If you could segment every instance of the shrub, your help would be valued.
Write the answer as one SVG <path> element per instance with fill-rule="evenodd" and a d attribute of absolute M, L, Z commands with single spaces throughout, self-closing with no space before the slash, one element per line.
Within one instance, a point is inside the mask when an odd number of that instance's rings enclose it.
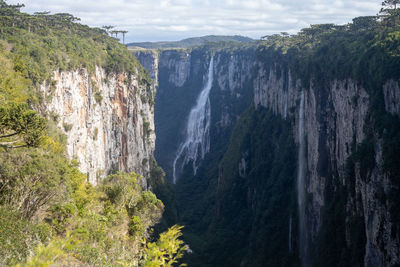
<path fill-rule="evenodd" d="M 144 226 L 139 216 L 133 216 L 131 220 L 128 225 L 129 229 L 128 231 L 131 236 L 141 236 L 143 233 L 145 227 Z"/>
<path fill-rule="evenodd" d="M 97 91 L 94 95 L 95 100 L 98 104 L 102 104 L 101 103 L 103 99 L 103 97 L 100 91 Z"/>

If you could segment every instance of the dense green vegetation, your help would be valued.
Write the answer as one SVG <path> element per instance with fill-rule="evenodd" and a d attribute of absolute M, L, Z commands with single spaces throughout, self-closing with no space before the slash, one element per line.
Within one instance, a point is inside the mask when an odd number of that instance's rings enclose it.
<path fill-rule="evenodd" d="M 388 17 L 380 22 L 376 16 L 355 18 L 352 23 L 341 26 L 331 24 L 313 25 L 309 28 L 303 29 L 296 35 L 279 35 L 265 36 L 265 40 L 261 42 L 257 52 L 259 59 L 268 66 L 273 62 L 279 62 L 282 67 L 286 66 L 292 70 L 295 78 L 299 78 L 307 88 L 310 81 L 323 85 L 334 79 L 345 79 L 352 78 L 364 85 L 369 92 L 380 90 L 383 82 L 400 76 L 400 71 L 398 67 L 400 58 L 400 50 L 399 46 L 400 34 L 396 25 L 390 26 Z"/>
<path fill-rule="evenodd" d="M 74 22 L 78 19 L 68 14 L 55 14 L 39 13 L 31 15 L 19 12 L 20 6 L 11 6 L 0 0 L 0 266 L 79 266 L 157 266 L 160 261 L 168 263 L 177 262 L 183 255 L 186 248 L 180 239 L 181 227 L 175 226 L 161 234 L 159 240 L 152 227 L 162 218 L 164 206 L 154 193 L 139 185 L 138 180 L 144 178 L 134 173 L 113 173 L 96 186 L 89 184 L 86 175 L 78 170 L 78 163 L 67 159 L 65 151 L 65 138 L 55 126 L 53 120 L 47 120 L 31 108 L 39 109 L 41 96 L 36 93 L 36 88 L 44 82 L 52 84 L 53 71 L 74 70 L 85 68 L 93 72 L 96 66 L 103 67 L 109 72 L 126 72 L 136 75 L 140 82 L 149 84 L 150 80 L 147 73 L 127 49 L 100 29 L 93 29 Z M 152 185 L 161 192 L 166 181 L 154 161 L 151 177 L 147 177 Z"/>
<path fill-rule="evenodd" d="M 132 74 L 137 73 L 146 81 L 151 82 L 147 73 L 134 56 L 121 44 L 115 39 L 108 36 L 106 31 L 77 23 L 79 19 L 69 14 L 49 14 L 45 12 L 39 12 L 32 15 L 20 12 L 18 8 L 3 4 L 0 9 L 0 37 L 1 43 L 0 48 L 9 52 L 9 58 L 14 65 L 14 69 L 24 78 L 29 79 L 35 86 L 47 80 L 51 83 L 52 71 L 61 70 L 75 70 L 79 68 L 85 68 L 93 72 L 96 66 L 104 67 L 108 72 L 118 72 L 125 71 Z"/>
<path fill-rule="evenodd" d="M 1 265 L 10 265 L 25 261 L 28 255 L 27 263 L 22 266 L 37 266 L 37 264 L 61 264 L 68 265 L 81 264 L 97 266 L 131 266 L 141 262 L 152 263 L 155 259 L 152 250 L 146 250 L 147 246 L 158 250 L 156 243 L 146 242 L 144 238 L 150 238 L 150 226 L 158 222 L 163 212 L 163 204 L 152 192 L 143 190 L 137 182 L 138 175 L 134 174 L 117 173 L 109 176 L 95 188 L 86 182 L 86 176 L 79 172 L 75 164 L 66 160 L 63 154 L 41 149 L 21 149 L 8 152 L 1 152 L 0 157 L 2 163 L 0 169 L 0 207 L 2 212 L 0 217 Z M 179 228 L 175 227 L 163 234 L 162 248 L 168 250 L 159 254 L 164 257 L 180 258 L 185 248 L 179 238 Z"/>
<path fill-rule="evenodd" d="M 28 105 L 19 103 L 10 102 L 4 106 L 0 106 L 0 133 L 2 134 L 0 137 L 1 142 L 0 146 L 6 148 L 15 148 L 28 146 L 32 147 L 36 147 L 40 144 L 42 135 L 43 135 L 45 129 L 46 123 L 45 119 L 41 118 L 35 111 L 29 109 Z"/>

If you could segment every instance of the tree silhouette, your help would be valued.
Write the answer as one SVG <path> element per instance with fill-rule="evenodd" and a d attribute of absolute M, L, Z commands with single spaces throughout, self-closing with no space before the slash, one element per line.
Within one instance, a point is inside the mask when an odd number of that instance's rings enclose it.
<path fill-rule="evenodd" d="M 125 34 L 129 31 L 123 30 L 122 30 L 118 32 L 122 33 L 123 37 L 123 44 L 125 44 Z"/>
<path fill-rule="evenodd" d="M 115 28 L 115 26 L 109 25 L 105 25 L 101 27 L 108 33 L 109 34 L 110 34 L 110 30 L 114 28 Z"/>
<path fill-rule="evenodd" d="M 384 22 L 385 20 L 387 24 L 387 26 L 394 26 L 398 24 L 399 24 L 400 12 L 399 8 L 400 4 L 400 0 L 386 0 L 382 2 L 382 7 L 380 11 L 380 12 Z"/>
<path fill-rule="evenodd" d="M 110 31 L 112 37 L 115 33 L 115 38 L 119 39 L 118 38 L 118 35 L 119 31 L 117 30 L 112 30 L 114 31 Z"/>

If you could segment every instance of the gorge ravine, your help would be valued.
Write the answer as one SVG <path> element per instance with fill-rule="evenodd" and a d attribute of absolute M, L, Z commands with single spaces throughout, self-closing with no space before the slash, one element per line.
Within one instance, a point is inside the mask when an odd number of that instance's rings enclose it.
<path fill-rule="evenodd" d="M 362 143 L 365 139 L 364 128 L 370 109 L 370 96 L 360 83 L 350 78 L 334 78 L 322 83 L 293 75 L 298 71 L 290 69 L 285 61 L 273 60 L 264 60 L 254 46 L 237 45 L 232 48 L 222 48 L 207 45 L 188 50 L 168 49 L 156 51 L 149 50 L 135 52 L 138 58 L 156 79 L 158 90 L 155 103 L 156 159 L 172 180 L 174 158 L 170 155 L 177 155 L 179 144 L 185 140 L 185 123 L 207 76 L 210 54 L 214 54 L 214 80 L 210 94 L 211 113 L 210 136 L 210 149 L 198 167 L 184 166 L 182 174 L 176 185 L 180 222 L 186 225 L 191 247 L 199 251 L 200 263 L 204 260 L 213 267 L 231 264 L 246 266 L 270 262 L 287 266 L 299 265 L 300 259 L 303 265 L 315 265 L 323 253 L 317 253 L 318 249 L 328 249 L 318 243 L 329 228 L 327 221 L 329 217 L 328 208 L 333 205 L 331 196 L 336 197 L 347 184 L 346 163 L 352 154 L 350 147 Z M 285 245 L 286 250 L 279 254 L 273 253 L 273 249 L 264 244 L 256 256 L 249 250 L 255 243 L 254 239 L 262 224 L 256 214 L 260 214 L 262 205 L 268 205 L 273 200 L 264 198 L 257 191 L 273 190 L 279 186 L 279 179 L 263 178 L 271 184 L 265 184 L 253 173 L 257 169 L 267 171 L 260 166 L 260 158 L 252 154 L 258 150 L 250 142 L 264 142 L 258 136 L 250 140 L 251 131 L 241 136 L 239 131 L 247 131 L 242 121 L 246 115 L 248 119 L 259 117 L 274 123 L 290 139 L 297 143 L 296 163 L 287 162 L 291 167 L 283 167 L 279 172 L 286 171 L 288 196 L 282 219 L 276 219 L 284 232 L 276 241 Z M 358 258 L 367 266 L 385 266 L 399 262 L 399 236 L 393 233 L 387 208 L 381 206 L 381 211 L 370 204 L 379 205 L 374 192 L 379 189 L 373 186 L 355 169 L 355 183 L 359 185 L 354 191 L 344 191 L 343 199 L 348 202 L 341 207 L 346 210 L 343 220 L 344 253 L 356 253 L 350 251 L 353 243 L 362 248 L 362 256 Z M 233 222 L 246 229 L 241 237 L 223 237 L 224 245 L 228 244 L 227 254 L 215 255 L 195 240 L 194 236 L 202 236 L 211 244 L 218 244 L 214 237 L 217 233 L 214 228 L 234 229 Z M 384 81 L 386 111 L 398 115 L 391 106 L 396 100 L 397 81 Z M 282 146 L 270 151 L 272 158 L 287 153 L 293 148 L 288 147 L 286 153 Z M 364 237 L 357 242 L 351 230 L 357 224 Z M 274 132 L 269 133 L 264 130 L 264 138 L 279 138 Z M 222 263 L 222 258 L 233 253 L 234 260 Z M 372 178 L 381 183 L 382 175 L 372 173 Z M 244 215 L 240 218 L 229 219 L 232 213 Z M 234 141 L 235 136 L 242 138 L 235 148 Z M 259 254 L 272 255 L 270 259 L 261 258 Z M 236 167 L 224 168 L 227 162 Z M 378 148 L 376 162 L 380 165 Z M 370 193 L 360 190 L 369 187 Z M 166 125 L 166 121 L 175 121 L 170 125 Z M 354 193 L 363 197 L 355 199 Z M 255 123 L 252 131 L 257 131 Z M 242 203 L 234 202 L 241 199 Z M 193 264 L 198 264 L 199 258 Z"/>

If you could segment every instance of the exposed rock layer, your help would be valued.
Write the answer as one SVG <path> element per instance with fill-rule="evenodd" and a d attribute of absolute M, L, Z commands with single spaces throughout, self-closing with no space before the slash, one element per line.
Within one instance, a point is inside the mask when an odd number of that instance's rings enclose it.
<path fill-rule="evenodd" d="M 149 160 L 153 153 L 155 144 L 154 121 L 154 111 L 152 101 L 154 90 L 152 86 L 141 83 L 136 75 L 129 75 L 125 73 L 116 73 L 106 74 L 102 68 L 97 68 L 93 74 L 84 69 L 73 71 L 54 72 L 54 85 L 43 84 L 40 89 L 45 96 L 44 111 L 57 121 L 57 126 L 67 135 L 67 151 L 69 158 L 79 160 L 79 167 L 82 172 L 87 173 L 90 183 L 95 184 L 107 174 L 115 170 L 124 171 L 134 171 L 144 175 L 149 172 Z"/>

